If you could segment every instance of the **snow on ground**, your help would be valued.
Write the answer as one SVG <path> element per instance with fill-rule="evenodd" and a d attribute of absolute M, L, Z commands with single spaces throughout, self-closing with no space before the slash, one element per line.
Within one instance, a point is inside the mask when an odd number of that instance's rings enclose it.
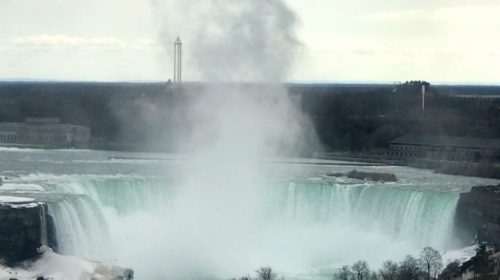
<path fill-rule="evenodd" d="M 34 200 L 35 199 L 22 197 L 8 196 L 0 196 L 0 206 L 6 206 L 12 208 L 33 208 L 38 207 L 39 203 Z"/>
<path fill-rule="evenodd" d="M 443 268 L 444 268 L 450 263 L 456 260 L 458 260 L 460 264 L 462 264 L 467 261 L 471 259 L 476 254 L 476 250 L 480 247 L 476 244 L 474 244 L 467 247 L 455 250 L 448 251 L 444 253 L 443 253 L 442 257 L 443 263 Z"/>
<path fill-rule="evenodd" d="M 0 196 L 0 203 L 30 203 L 35 202 L 35 200 L 31 198 L 20 197 L 6 196 Z"/>
<path fill-rule="evenodd" d="M 45 251 L 41 257 L 34 261 L 28 261 L 24 262 L 17 267 L 11 268 L 0 264 L 0 279 L 7 279 L 14 278 L 20 280 L 33 280 L 42 275 L 45 279 L 56 280 L 91 280 L 95 279 L 104 280 L 110 280 L 118 278 L 120 276 L 125 276 L 126 270 L 115 266 L 103 264 L 82 259 L 72 256 L 64 256 L 56 254 L 49 248 L 44 248 Z"/>

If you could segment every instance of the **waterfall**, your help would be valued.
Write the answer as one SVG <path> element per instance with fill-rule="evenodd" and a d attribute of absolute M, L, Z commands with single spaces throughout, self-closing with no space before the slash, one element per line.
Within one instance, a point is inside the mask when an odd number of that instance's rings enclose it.
<path fill-rule="evenodd" d="M 48 179 L 44 178 L 39 182 L 47 192 L 58 194 L 59 198 L 48 203 L 48 212 L 53 218 L 57 234 L 58 252 L 67 255 L 78 255 L 86 258 L 103 260 L 110 259 L 113 255 L 108 252 L 112 251 L 113 241 L 110 235 L 110 224 L 121 216 L 125 216 L 142 211 L 153 211 L 167 204 L 171 197 L 165 182 L 155 178 L 128 176 L 83 176 L 77 175 L 65 176 L 52 176 Z M 35 176 L 30 176 L 31 181 Z"/>
<path fill-rule="evenodd" d="M 286 216 L 288 220 L 293 219 L 294 219 L 296 215 L 295 210 L 296 210 L 295 203 L 295 187 L 297 186 L 293 182 L 289 184 L 287 199 L 287 214 Z"/>
<path fill-rule="evenodd" d="M 48 213 L 52 216 L 57 234 L 58 252 L 67 255 L 76 255 L 95 260 L 110 261 L 118 260 L 134 268 L 140 274 L 155 278 L 183 272 L 173 272 L 180 255 L 184 255 L 183 262 L 191 263 L 190 257 L 199 258 L 197 265 L 203 265 L 208 260 L 218 260 L 211 273 L 229 273 L 221 267 L 242 265 L 241 272 L 262 265 L 269 265 L 291 273 L 336 268 L 363 258 L 375 267 L 385 259 L 397 260 L 408 254 L 415 254 L 427 245 L 442 250 L 449 248 L 456 203 L 458 199 L 458 192 L 446 191 L 440 192 L 438 188 L 420 187 L 418 182 L 406 183 L 369 183 L 355 180 L 323 178 L 268 181 L 261 198 L 264 215 L 255 221 L 255 226 L 241 231 L 231 224 L 221 228 L 212 228 L 210 220 L 202 225 L 196 223 L 205 221 L 203 210 L 190 204 L 180 204 L 182 186 L 167 178 L 125 175 L 42 175 L 29 175 L 25 181 L 36 182 L 51 199 L 47 201 Z M 172 263 L 162 266 L 162 260 Z M 212 267 L 201 267 L 210 271 Z M 207 215 L 210 219 L 218 217 Z"/>
<path fill-rule="evenodd" d="M 346 225 L 347 224 L 357 226 L 362 231 L 377 230 L 382 231 L 396 239 L 410 241 L 422 247 L 431 246 L 442 249 L 447 247 L 452 235 L 452 226 L 458 194 L 449 192 L 420 191 L 417 187 L 402 187 L 395 184 L 355 184 L 314 182 L 290 183 L 287 194 L 286 213 L 295 213 L 295 221 L 308 224 L 315 223 L 329 223 L 336 226 Z"/>
<path fill-rule="evenodd" d="M 326 181 L 298 181 L 279 186 L 284 190 L 278 191 L 278 203 L 269 205 L 269 209 L 279 214 L 271 214 L 268 223 L 275 221 L 307 225 L 320 224 L 340 227 L 344 225 L 355 226 L 364 231 L 381 231 L 396 240 L 405 240 L 421 247 L 430 246 L 443 249 L 448 246 L 451 239 L 453 218 L 458 197 L 457 193 L 447 192 L 420 191 L 417 186 L 408 187 L 395 184 L 377 184 L 330 182 Z M 84 256 L 89 256 L 96 252 L 92 248 L 105 244 L 108 233 L 105 209 L 111 209 L 121 216 L 126 216 L 141 211 L 150 212 L 168 204 L 173 199 L 174 193 L 165 181 L 155 178 L 125 177 L 79 177 L 70 179 L 54 180 L 44 188 L 77 196 L 66 196 L 62 201 L 49 204 L 49 213 L 54 217 L 62 251 L 67 253 L 78 252 Z"/>
<path fill-rule="evenodd" d="M 116 211 L 119 215 L 125 215 L 139 211 L 146 211 L 160 207 L 168 203 L 173 195 L 170 191 L 169 185 L 164 181 L 157 178 L 152 178 L 129 176 L 68 176 L 54 179 L 49 183 L 45 183 L 44 189 L 61 193 L 78 194 L 88 196 L 90 199 L 101 207 L 109 207 Z"/>
<path fill-rule="evenodd" d="M 57 234 L 58 249 L 60 253 L 68 255 L 77 255 L 88 258 L 96 258 L 100 259 L 106 256 L 106 251 L 110 248 L 109 243 L 110 239 L 108 226 L 101 209 L 97 206 L 95 202 L 88 197 L 81 195 L 68 195 L 59 201 L 48 203 L 49 209 L 48 213 L 53 217 Z"/>
<path fill-rule="evenodd" d="M 39 216 L 40 214 L 40 219 L 41 223 L 40 230 L 41 241 L 42 245 L 47 245 L 49 244 L 48 239 L 47 222 L 46 215 L 47 209 L 46 211 L 47 205 L 45 204 L 41 204 L 40 211 Z"/>

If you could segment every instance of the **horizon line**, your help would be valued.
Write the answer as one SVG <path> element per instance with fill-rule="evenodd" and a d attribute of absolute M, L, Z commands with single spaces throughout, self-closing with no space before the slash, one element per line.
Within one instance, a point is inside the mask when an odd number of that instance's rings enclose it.
<path fill-rule="evenodd" d="M 413 80 L 398 81 L 376 80 L 292 80 L 279 82 L 277 83 L 290 84 L 343 84 L 359 84 L 392 85 L 409 81 L 424 81 L 429 82 L 433 85 L 465 85 L 492 86 L 500 86 L 500 82 L 467 82 L 445 81 L 432 81 L 421 79 L 411 79 Z M 133 80 L 110 80 L 88 79 L 55 79 L 33 78 L 0 78 L 0 82 L 42 82 L 65 83 L 167 83 L 168 80 L 147 79 Z M 187 84 L 192 83 L 211 83 L 208 81 L 188 81 L 190 80 L 182 82 Z M 241 82 L 244 83 L 251 83 L 258 84 L 264 82 Z M 232 82 L 222 82 L 225 83 L 234 83 Z"/>

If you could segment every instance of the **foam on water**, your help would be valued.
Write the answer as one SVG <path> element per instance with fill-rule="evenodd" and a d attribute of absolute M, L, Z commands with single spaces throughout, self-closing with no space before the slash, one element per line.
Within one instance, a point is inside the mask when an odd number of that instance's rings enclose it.
<path fill-rule="evenodd" d="M 105 218 L 102 209 L 99 208 L 96 203 L 86 196 L 80 196 L 68 195 L 61 200 L 56 202 L 49 203 L 49 209 L 48 213 L 52 216 L 55 224 L 59 252 L 63 254 L 72 255 L 76 255 L 87 258 L 91 258 L 107 260 L 109 256 L 110 245 L 109 242 L 111 239 L 109 233 L 108 224 Z"/>
<path fill-rule="evenodd" d="M 402 188 L 396 184 L 361 184 L 310 182 L 302 182 L 298 183 L 291 183 L 288 190 L 287 215 L 297 220 L 313 223 L 334 223 L 338 225 L 356 225 L 360 231 L 377 231 L 384 232 L 395 239 L 410 241 L 418 246 L 427 245 L 443 248 L 451 241 L 452 222 L 458 197 L 458 193 L 449 193 L 422 191 L 412 187 Z"/>
<path fill-rule="evenodd" d="M 430 245 L 441 250 L 450 248 L 452 224 L 458 193 L 433 191 L 410 182 L 385 184 L 363 182 L 342 178 L 322 178 L 267 181 L 265 191 L 247 201 L 260 203 L 247 209 L 242 205 L 240 213 L 224 213 L 224 209 L 237 209 L 228 199 L 241 195 L 242 199 L 235 199 L 236 204 L 244 201 L 246 193 L 236 186 L 230 196 L 221 193 L 220 199 L 210 202 L 202 200 L 210 193 L 218 191 L 207 185 L 204 191 L 194 187 L 191 191 L 200 191 L 198 205 L 193 204 L 193 199 L 182 201 L 186 194 L 179 193 L 179 186 L 165 178 L 134 175 L 109 175 L 104 176 L 32 174 L 16 178 L 17 183 L 28 182 L 39 185 L 46 192 L 62 194 L 62 199 L 49 203 L 49 213 L 54 217 L 61 253 L 103 260 L 118 260 L 134 268 L 138 277 L 150 279 L 162 278 L 193 279 L 203 276 L 222 279 L 245 274 L 262 265 L 270 265 L 287 275 L 289 279 L 328 279 L 335 268 L 363 258 L 376 268 L 385 258 L 397 260 L 410 253 L 418 253 L 422 247 Z M 256 211 L 254 216 L 243 211 Z M 227 183 L 225 177 L 219 182 Z"/>

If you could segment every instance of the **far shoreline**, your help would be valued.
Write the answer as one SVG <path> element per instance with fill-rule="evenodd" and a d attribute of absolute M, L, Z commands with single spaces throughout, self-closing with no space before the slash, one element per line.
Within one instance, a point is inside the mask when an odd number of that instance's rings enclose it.
<path fill-rule="evenodd" d="M 288 157 L 266 158 L 259 161 L 264 163 L 312 165 L 365 167 L 376 166 L 398 166 L 429 170 L 442 174 L 493 179 L 500 179 L 500 165 L 493 162 L 452 161 L 428 159 L 429 158 L 398 158 L 391 156 L 387 156 L 382 152 L 378 150 L 374 152 L 363 152 L 341 151 L 321 153 L 316 153 L 308 157 Z M 101 152 L 138 154 L 138 156 L 111 156 L 107 158 L 110 160 L 144 160 L 159 161 L 182 160 L 189 160 L 192 155 L 184 153 L 178 153 L 166 151 L 161 151 L 130 149 L 114 149 L 92 148 L 88 149 L 68 148 L 49 147 L 37 145 L 1 145 L 0 150 L 8 151 L 10 149 L 18 150 L 61 151 L 90 151 Z M 145 155 L 166 155 L 165 157 L 150 157 Z"/>

